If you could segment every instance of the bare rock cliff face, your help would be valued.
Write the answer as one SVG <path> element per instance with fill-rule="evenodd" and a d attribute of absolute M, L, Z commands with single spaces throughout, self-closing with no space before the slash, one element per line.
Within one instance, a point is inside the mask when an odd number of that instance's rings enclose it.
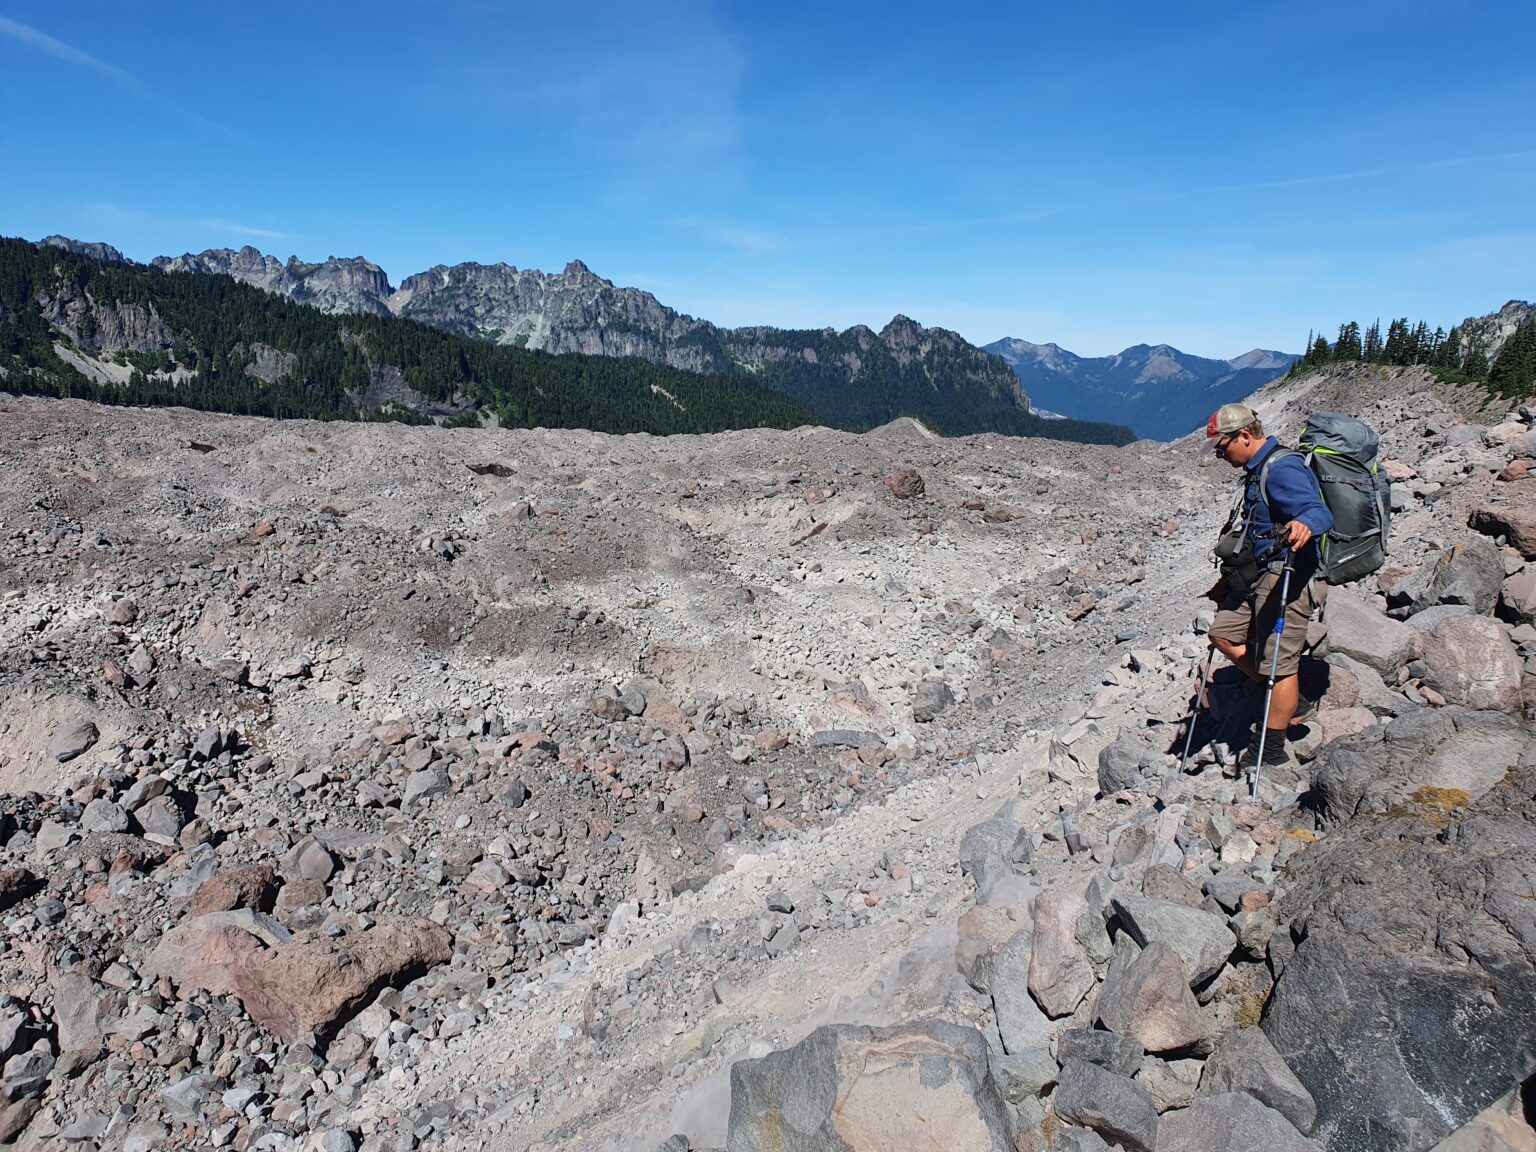
<path fill-rule="evenodd" d="M 1536 304 L 1512 299 L 1496 312 L 1484 316 L 1468 318 L 1461 323 L 1461 349 L 1464 358 L 1479 350 L 1491 361 L 1495 360 L 1505 344 L 1517 329 L 1536 315 Z"/>
<path fill-rule="evenodd" d="M 99 303 L 78 287 L 64 283 L 56 293 L 38 301 L 42 315 L 50 324 L 67 335 L 79 347 L 91 353 L 112 353 L 126 351 L 147 353 L 171 348 L 173 338 L 153 307 L 134 303 Z"/>
<path fill-rule="evenodd" d="M 393 313 L 462 335 L 552 352 L 640 357 L 702 372 L 717 366 L 708 354 L 672 345 L 711 326 L 661 305 L 649 292 L 619 288 L 592 273 L 583 263 L 574 260 L 558 275 L 503 264 L 440 266 L 407 278 L 387 302 Z"/>
<path fill-rule="evenodd" d="M 86 242 L 55 234 L 44 238 L 41 244 L 111 263 L 130 263 L 123 253 L 110 244 L 99 242 Z"/>
<path fill-rule="evenodd" d="M 393 291 L 382 268 L 362 258 L 330 258 L 318 264 L 306 263 L 291 256 L 286 265 L 248 245 L 238 250 L 220 249 L 174 257 L 157 257 L 152 263 L 168 271 L 229 275 L 238 281 L 335 313 L 366 313 L 386 316 L 390 311 L 385 302 Z"/>

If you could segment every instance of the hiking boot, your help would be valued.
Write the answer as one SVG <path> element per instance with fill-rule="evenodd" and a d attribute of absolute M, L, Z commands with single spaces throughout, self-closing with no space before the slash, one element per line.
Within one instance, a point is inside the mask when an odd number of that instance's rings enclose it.
<path fill-rule="evenodd" d="M 1283 733 L 1271 731 L 1265 739 L 1262 767 L 1267 769 L 1283 767 L 1291 764 L 1291 756 Z M 1244 752 L 1239 761 L 1239 768 L 1249 770 L 1255 766 L 1258 750 L 1258 743 L 1256 739 Z"/>

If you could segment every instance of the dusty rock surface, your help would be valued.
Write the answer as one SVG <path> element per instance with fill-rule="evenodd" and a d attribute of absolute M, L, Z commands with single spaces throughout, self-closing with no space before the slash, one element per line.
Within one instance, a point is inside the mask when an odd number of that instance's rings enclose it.
<path fill-rule="evenodd" d="M 1412 375 L 1309 380 L 1256 398 L 1265 416 L 1347 405 L 1378 425 L 1400 473 L 1392 571 L 1355 589 L 1357 646 L 1330 655 L 1325 628 L 1307 670 L 1324 711 L 1293 737 L 1294 765 L 1264 778 L 1256 803 L 1234 765 L 1259 704 L 1255 691 L 1218 672 L 1184 774 L 1178 763 L 1209 610 L 1207 550 L 1232 481 L 1184 444 L 1106 449 L 989 437 L 938 441 L 903 423 L 861 437 L 814 429 L 674 438 L 314 425 L 0 398 L 0 719 L 2 1138 L 32 1147 L 338 1149 L 757 1149 L 780 1118 L 763 1077 L 801 1078 L 859 1122 L 858 1138 L 903 1140 L 903 1108 L 928 1108 L 1016 1148 L 1097 1148 L 1112 1140 L 1218 1148 L 1224 1125 L 1255 1146 L 1350 1148 L 1332 1071 L 1279 1025 L 1319 1004 L 1306 971 L 1358 982 L 1361 1012 L 1380 973 L 1330 956 L 1323 944 L 1392 912 L 1340 908 L 1323 851 L 1370 877 L 1395 867 L 1391 852 L 1433 856 L 1446 894 L 1493 869 L 1501 886 L 1425 971 L 1439 980 L 1457 953 L 1498 957 L 1486 980 L 1524 990 L 1518 831 L 1536 634 L 1514 611 L 1527 565 L 1510 522 L 1512 448 L 1478 430 L 1501 420 Z M 1468 1090 L 1402 1146 L 1419 1149 L 1484 1111 L 1478 1132 L 1514 1130 L 1495 1104 L 1531 1072 L 1517 1036 L 1431 1030 L 1449 1062 L 1487 1054 Z M 1498 675 L 1460 664 L 1467 643 L 1425 644 L 1447 620 L 1450 634 L 1500 636 Z M 1409 810 L 1466 830 L 1451 842 L 1373 832 Z M 839 1123 L 836 1107 L 793 1119 L 811 1142 Z M 1498 684 L 1493 713 L 1483 697 L 1447 687 Z"/>

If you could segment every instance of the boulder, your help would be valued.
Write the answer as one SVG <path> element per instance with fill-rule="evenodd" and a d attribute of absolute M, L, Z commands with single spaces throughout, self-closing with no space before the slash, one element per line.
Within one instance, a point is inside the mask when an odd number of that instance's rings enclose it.
<path fill-rule="evenodd" d="M 1427 584 L 1423 596 L 1410 606 L 1415 612 L 1432 605 L 1462 605 L 1484 614 L 1491 612 L 1497 600 L 1504 574 L 1502 557 L 1498 548 L 1486 536 L 1470 535 L 1439 553 L 1428 566 Z"/>
<path fill-rule="evenodd" d="M 1004 1099 L 1013 1104 L 1018 1104 L 1027 1098 L 1038 1096 L 1044 1089 L 1057 1082 L 1059 1068 L 1048 1048 L 1042 1046 L 1012 1054 L 1000 1054 L 993 1052 L 989 1058 L 993 1076 Z"/>
<path fill-rule="evenodd" d="M 63 763 L 75 759 L 93 746 L 99 738 L 99 732 L 95 724 L 89 720 L 78 720 L 63 725 L 55 730 L 49 745 L 49 751 L 56 761 Z"/>
<path fill-rule="evenodd" d="M 196 888 L 190 897 L 189 912 L 195 916 L 241 908 L 270 912 L 277 892 L 275 867 L 269 862 L 246 864 L 231 864 L 220 869 Z"/>
<path fill-rule="evenodd" d="M 121 992 L 104 986 L 84 975 L 71 971 L 54 973 L 50 979 L 53 996 L 53 1010 L 60 1052 L 82 1051 L 99 1046 L 108 1025 L 124 1011 L 125 1003 Z"/>
<path fill-rule="evenodd" d="M 1478 799 L 1454 807 L 1435 797 L 1358 819 L 1348 835 L 1330 835 L 1296 858 L 1294 883 L 1281 903 L 1299 943 L 1278 979 L 1261 1024 L 1276 1050 L 1317 1102 L 1315 1136 L 1331 1150 L 1427 1150 L 1517 1085 L 1536 1065 L 1536 897 L 1532 862 L 1536 860 L 1536 757 L 1529 758 Z"/>
<path fill-rule="evenodd" d="M 1071 1060 L 1081 1060 L 1094 1064 L 1118 1075 L 1128 1077 L 1133 1075 L 1141 1063 L 1145 1051 L 1140 1043 L 1131 1038 L 1112 1032 L 1095 1029 L 1070 1029 L 1062 1034 L 1057 1040 L 1057 1058 L 1064 1064 Z"/>
<path fill-rule="evenodd" d="M 191 917 L 165 936 L 149 957 L 145 970 L 151 975 L 165 975 L 182 988 L 239 997 L 248 1015 L 285 1043 L 294 1043 L 310 1032 L 323 1039 L 385 987 L 399 987 L 452 957 L 451 937 L 444 928 L 426 919 L 384 918 L 368 929 L 331 938 L 319 929 L 293 935 L 266 916 L 244 909 Z"/>
<path fill-rule="evenodd" d="M 1316 1122 L 1317 1106 L 1311 1095 L 1285 1063 L 1261 1028 L 1251 1026 L 1221 1037 L 1203 1070 L 1198 1091 L 1203 1096 L 1234 1092 L 1245 1092 L 1267 1106 L 1279 1112 L 1301 1133 L 1310 1132 Z"/>
<path fill-rule="evenodd" d="M 1095 983 L 1093 967 L 1077 938 L 1078 919 L 1089 911 L 1084 892 L 1087 883 L 1083 877 L 1068 875 L 1051 884 L 1035 899 L 1033 942 L 1028 977 L 1029 991 L 1047 1015 L 1054 1018 L 1071 1014 Z"/>
<path fill-rule="evenodd" d="M 1120 791 L 1139 788 L 1142 780 L 1140 765 L 1149 752 L 1148 746 L 1133 731 L 1124 731 L 1115 740 L 1100 751 L 1098 759 L 1098 783 L 1100 792 L 1107 795 Z"/>
<path fill-rule="evenodd" d="M 1161 941 L 1152 941 L 1122 971 L 1112 968 L 1099 992 L 1095 1008 L 1096 1021 L 1112 1031 L 1140 1042 L 1147 1051 L 1158 1053 L 1189 1049 L 1205 1039 L 1206 1029 L 1181 960 L 1172 947 Z"/>
<path fill-rule="evenodd" d="M 1113 899 L 1113 906 L 1123 925 L 1143 948 L 1155 940 L 1164 942 L 1175 950 L 1188 973 L 1191 987 L 1202 985 L 1219 973 L 1236 946 L 1236 938 L 1221 917 L 1205 910 L 1178 903 L 1129 895 Z"/>
<path fill-rule="evenodd" d="M 1128 1152 L 1153 1152 L 1158 1147 L 1159 1121 L 1157 1112 L 1144 1088 L 1131 1079 L 1116 1075 L 1088 1062 L 1073 1059 L 1062 1068 L 1052 1104 L 1056 1116 L 1061 1120 L 1097 1131 L 1108 1143 L 1121 1145 Z M 964 1147 L 957 1144 L 948 1147 Z"/>
<path fill-rule="evenodd" d="M 1502 608 L 1508 618 L 1525 623 L 1536 623 L 1536 564 L 1509 577 L 1503 583 L 1500 600 Z"/>
<path fill-rule="evenodd" d="M 726 1142 L 727 1152 L 832 1152 L 837 1149 L 962 1148 L 976 1152 L 1011 1152 L 1009 1112 L 989 1071 L 986 1042 L 978 1031 L 937 1021 L 884 1028 L 849 1025 L 823 1026 L 795 1046 L 761 1058 L 736 1061 L 730 1068 L 731 1099 Z"/>
<path fill-rule="evenodd" d="M 1187 1106 L 1196 1095 L 1203 1065 L 1203 1060 L 1193 1058 L 1165 1060 L 1157 1057 L 1147 1057 L 1133 1079 L 1146 1091 L 1154 1107 L 1160 1114 L 1170 1110 Z"/>
<path fill-rule="evenodd" d="M 1006 882 L 1018 877 L 1020 867 L 1029 863 L 1032 857 L 1032 842 L 1028 829 L 1014 814 L 1014 802 L 1004 804 L 993 817 L 969 829 L 963 836 L 958 853 L 960 867 L 977 884 L 978 904 L 1009 903 L 1018 896 L 1018 885 Z"/>
<path fill-rule="evenodd" d="M 80 828 L 83 833 L 119 833 L 127 831 L 129 827 L 129 816 L 120 806 L 105 798 L 99 797 L 87 804 L 80 818 Z"/>
<path fill-rule="evenodd" d="M 1520 506 L 1498 505 L 1486 506 L 1473 511 L 1469 518 L 1469 526 L 1479 533 L 1490 536 L 1502 536 L 1528 560 L 1536 559 L 1536 506 L 1526 502 Z"/>
<path fill-rule="evenodd" d="M 1026 1051 L 1049 1043 L 1051 1031 L 1049 1020 L 1029 992 L 1029 973 L 1033 953 L 1032 928 L 1017 932 L 978 965 L 979 982 L 992 999 L 999 1034 L 1005 1052 L 1012 1054 Z"/>
<path fill-rule="evenodd" d="M 1158 1152 L 1319 1152 L 1319 1145 L 1301 1134 L 1278 1112 L 1245 1093 L 1226 1093 L 1218 1095 L 1198 1096 L 1187 1108 L 1164 1114 L 1160 1123 Z"/>
<path fill-rule="evenodd" d="M 1513 714 L 1521 711 L 1521 660 L 1501 623 L 1487 616 L 1473 615 L 1453 617 L 1442 621 L 1423 639 L 1422 659 L 1428 670 L 1423 682 L 1437 691 L 1449 702 L 1477 709 L 1492 709 Z"/>
<path fill-rule="evenodd" d="M 1530 733 L 1522 724 L 1503 713 L 1449 707 L 1437 710 L 1419 709 L 1326 746 L 1312 765 L 1312 800 L 1324 827 L 1367 813 L 1383 813 L 1400 804 L 1424 803 L 1432 807 L 1465 802 L 1478 797 L 1498 783 L 1519 760 Z"/>
<path fill-rule="evenodd" d="M 1399 669 L 1416 654 L 1418 635 L 1405 625 L 1386 616 L 1350 590 L 1336 587 L 1329 592 L 1326 614 L 1329 653 L 1342 654 L 1362 663 L 1384 676 L 1395 676 Z"/>
<path fill-rule="evenodd" d="M 900 500 L 910 499 L 925 493 L 925 483 L 920 473 L 909 467 L 904 467 L 896 472 L 885 476 L 882 482 L 892 496 Z"/>
<path fill-rule="evenodd" d="M 943 680 L 929 679 L 921 682 L 914 694 L 913 703 L 913 712 L 914 720 L 919 723 L 927 723 L 932 721 L 954 703 L 954 695 Z"/>

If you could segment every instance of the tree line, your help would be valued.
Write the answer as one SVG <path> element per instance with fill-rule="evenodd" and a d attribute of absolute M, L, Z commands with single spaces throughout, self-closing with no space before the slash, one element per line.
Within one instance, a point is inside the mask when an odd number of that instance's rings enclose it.
<path fill-rule="evenodd" d="M 1406 317 L 1391 320 L 1384 337 L 1378 320 L 1362 331 L 1357 321 L 1341 324 L 1332 343 L 1322 333 L 1309 333 L 1306 354 L 1292 365 L 1291 375 L 1337 363 L 1364 363 L 1406 367 L 1423 365 L 1451 382 L 1480 384 L 1492 395 L 1507 399 L 1521 399 L 1536 395 L 1536 318 L 1526 320 L 1513 332 L 1491 362 L 1482 346 L 1458 325 L 1430 330 L 1426 321 L 1410 324 Z"/>

